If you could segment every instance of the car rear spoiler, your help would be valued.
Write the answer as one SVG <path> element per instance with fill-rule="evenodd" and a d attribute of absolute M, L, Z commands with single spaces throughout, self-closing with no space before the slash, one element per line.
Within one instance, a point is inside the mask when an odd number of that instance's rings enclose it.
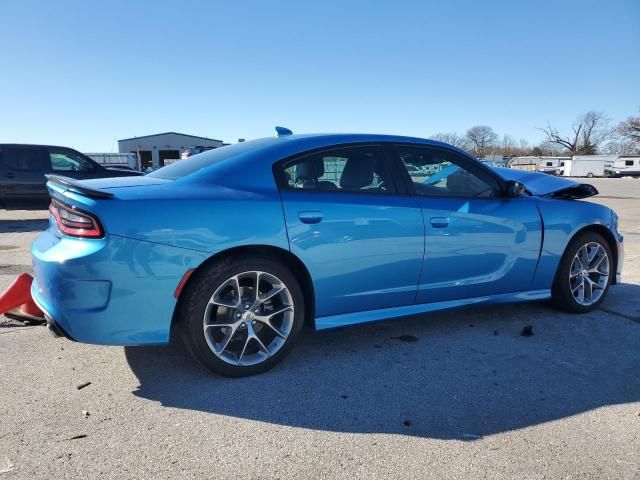
<path fill-rule="evenodd" d="M 82 184 L 79 180 L 63 176 L 58 175 L 46 174 L 45 176 L 50 184 L 57 184 L 70 191 L 78 193 L 91 198 L 107 199 L 115 196 L 111 193 L 103 190 L 92 188 Z"/>

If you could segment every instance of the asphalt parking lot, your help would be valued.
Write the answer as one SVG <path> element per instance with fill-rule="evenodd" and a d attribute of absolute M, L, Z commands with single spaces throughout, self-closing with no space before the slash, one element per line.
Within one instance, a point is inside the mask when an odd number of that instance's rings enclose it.
<path fill-rule="evenodd" d="M 623 284 L 612 288 L 601 310 L 579 316 L 561 313 L 542 303 L 461 310 L 322 333 L 306 332 L 290 357 L 272 371 L 260 376 L 233 380 L 212 375 L 193 362 L 177 344 L 167 347 L 99 347 L 50 338 L 43 326 L 30 326 L 0 317 L 0 476 L 8 478 L 219 478 L 547 478 L 640 479 L 640 179 L 592 179 L 602 194 L 594 199 L 617 209 L 626 246 Z M 46 226 L 46 211 L 0 211 L 0 291 L 20 272 L 30 270 L 29 242 Z M 533 336 L 520 335 L 525 326 L 532 326 Z"/>

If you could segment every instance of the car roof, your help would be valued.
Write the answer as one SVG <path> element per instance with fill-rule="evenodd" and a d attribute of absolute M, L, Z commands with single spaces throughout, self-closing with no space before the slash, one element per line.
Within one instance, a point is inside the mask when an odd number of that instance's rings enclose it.
<path fill-rule="evenodd" d="M 65 146 L 59 145 L 34 144 L 16 143 L 0 143 L 0 147 L 28 147 L 51 148 L 64 148 L 73 150 L 77 150 L 72 147 Z"/>
<path fill-rule="evenodd" d="M 255 151 L 274 150 L 279 150 L 291 152 L 297 151 L 300 152 L 316 148 L 330 147 L 336 145 L 355 143 L 404 143 L 419 144 L 443 147 L 456 150 L 468 155 L 468 153 L 462 151 L 451 145 L 439 141 L 416 137 L 382 134 L 350 133 L 308 133 L 306 134 L 293 134 L 269 138 L 255 139 L 260 141 L 260 145 L 257 145 Z M 245 142 L 249 143 L 255 140 Z"/>
<path fill-rule="evenodd" d="M 308 133 L 306 134 L 295 134 L 282 136 L 276 138 L 286 139 L 292 141 L 302 141 L 310 139 L 316 139 L 321 138 L 338 143 L 358 142 L 361 141 L 396 142 L 419 143 L 442 143 L 436 141 L 418 137 L 404 136 L 385 134 L 355 133 Z"/>
<path fill-rule="evenodd" d="M 294 134 L 277 137 L 273 137 L 271 142 L 264 142 L 270 139 L 258 139 L 263 142 L 255 148 L 256 153 L 268 151 L 276 152 L 284 156 L 291 155 L 318 148 L 329 148 L 334 145 L 339 146 L 354 143 L 406 143 L 410 144 L 434 146 L 445 148 L 459 152 L 465 156 L 470 157 L 469 153 L 459 149 L 455 146 L 434 140 L 416 137 L 382 134 L 342 133 L 325 133 L 317 134 L 312 133 L 308 134 Z"/>

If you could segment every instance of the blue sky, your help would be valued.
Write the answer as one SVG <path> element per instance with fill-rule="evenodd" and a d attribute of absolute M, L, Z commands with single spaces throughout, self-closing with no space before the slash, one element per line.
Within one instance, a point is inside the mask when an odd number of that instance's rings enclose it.
<path fill-rule="evenodd" d="M 543 138 L 537 128 L 549 122 L 567 128 L 578 114 L 592 109 L 605 111 L 615 122 L 640 111 L 640 0 L 432 1 L 210 1 L 17 1 L 0 2 L 0 61 L 0 142 L 24 142 L 68 145 L 84 151 L 113 151 L 115 139 L 167 131 L 176 131 L 230 141 L 273 135 L 273 125 L 284 125 L 297 132 L 371 132 L 428 136 L 436 132 L 463 131 L 476 124 L 490 125 L 499 133 L 536 142 Z"/>

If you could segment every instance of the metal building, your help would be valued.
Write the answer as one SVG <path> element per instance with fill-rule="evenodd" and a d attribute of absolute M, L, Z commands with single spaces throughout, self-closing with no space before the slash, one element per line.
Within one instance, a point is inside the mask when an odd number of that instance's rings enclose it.
<path fill-rule="evenodd" d="M 120 153 L 134 153 L 138 156 L 140 163 L 140 168 L 143 170 L 148 167 L 157 168 L 164 166 L 166 160 L 175 160 L 180 159 L 181 153 L 189 147 L 201 146 L 217 148 L 223 145 L 223 142 L 220 140 L 174 132 L 161 133 L 118 140 L 118 148 Z"/>

